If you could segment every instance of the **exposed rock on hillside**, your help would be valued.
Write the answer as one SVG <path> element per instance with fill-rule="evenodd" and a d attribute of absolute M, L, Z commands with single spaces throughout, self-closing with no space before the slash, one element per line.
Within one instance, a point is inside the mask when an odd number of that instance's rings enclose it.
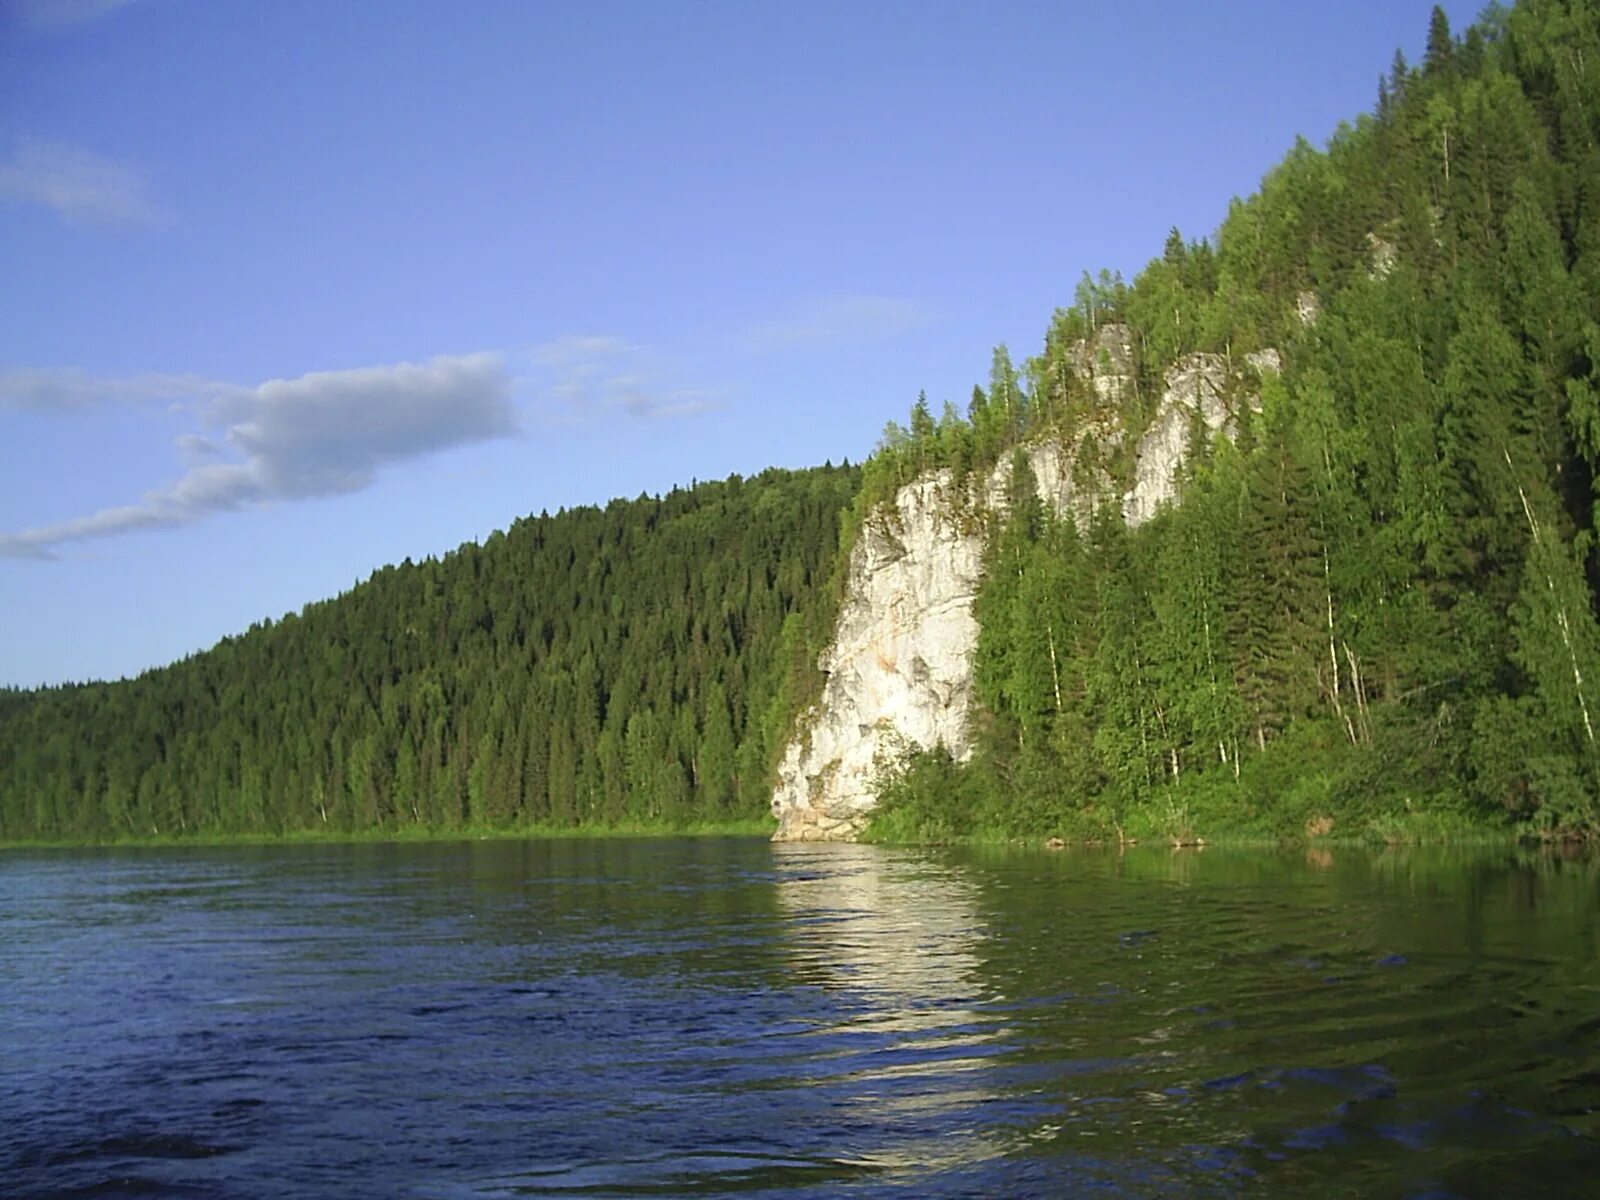
<path fill-rule="evenodd" d="M 1156 415 L 1137 448 L 1134 483 L 1124 499 L 1123 512 L 1128 527 L 1135 527 L 1152 518 L 1161 505 L 1177 500 L 1180 472 L 1189 452 L 1192 437 L 1201 432 L 1208 438 L 1221 433 L 1230 438 L 1236 436 L 1239 405 L 1259 410 L 1259 394 L 1251 377 L 1235 378 L 1225 357 L 1211 353 L 1191 353 L 1180 358 L 1165 374 L 1163 397 Z M 1244 361 L 1253 376 L 1281 371 L 1281 360 L 1277 350 L 1269 348 L 1246 355 Z"/>
<path fill-rule="evenodd" d="M 1074 343 L 1070 351 L 1077 374 L 1090 380 L 1101 402 L 1115 402 L 1132 389 L 1134 378 L 1133 334 L 1127 326 L 1119 323 L 1109 323 L 1100 327 L 1092 338 Z"/>
<path fill-rule="evenodd" d="M 1252 352 L 1245 355 L 1245 362 L 1259 377 L 1268 373 L 1275 374 L 1281 373 L 1282 367 L 1281 355 L 1276 348 L 1267 348 L 1262 350 Z"/>
<path fill-rule="evenodd" d="M 834 643 L 820 663 L 827 677 L 820 703 L 806 718 L 782 761 L 773 809 L 780 821 L 780 840 L 844 840 L 858 833 L 875 801 L 872 784 L 879 764 L 907 747 L 943 744 L 959 759 L 969 754 L 967 719 L 971 701 L 971 655 L 978 631 L 971 607 L 981 579 L 982 537 L 953 524 L 946 494 L 951 482 L 948 472 L 936 472 L 900 489 L 893 507 L 875 514 L 864 526 L 850 557 L 848 590 L 838 618 Z"/>
<path fill-rule="evenodd" d="M 899 489 L 893 502 L 867 520 L 850 557 L 846 592 L 831 647 L 820 662 L 827 679 L 819 702 L 803 716 L 782 760 L 772 806 L 780 840 L 849 840 L 861 832 L 875 803 L 876 776 L 909 749 L 943 745 L 958 762 L 971 755 L 968 721 L 973 702 L 972 658 L 979 633 L 972 606 L 982 580 L 983 537 L 970 513 L 1004 509 L 1011 466 L 1006 459 L 984 479 L 961 485 L 946 471 L 933 472 Z M 1084 524 L 1101 505 L 1116 504 L 1130 526 L 1141 524 L 1178 496 L 1180 474 L 1194 434 L 1233 436 L 1240 404 L 1258 408 L 1256 386 L 1261 374 L 1281 368 L 1275 349 L 1248 355 L 1236 375 L 1223 355 L 1187 354 L 1167 371 L 1157 414 L 1136 448 L 1132 486 L 1125 493 L 1083 453 L 1090 442 L 1107 451 L 1120 446 L 1125 431 L 1109 416 L 1084 427 L 1070 446 L 1042 442 L 1026 449 L 1041 501 Z M 1075 365 L 1107 405 L 1131 394 L 1135 379 L 1132 336 L 1124 325 L 1108 325 L 1074 350 Z"/>
<path fill-rule="evenodd" d="M 1226 380 L 1226 364 L 1219 354 L 1192 354 L 1184 357 L 1166 372 L 1163 400 L 1152 424 L 1140 442 L 1137 453 L 1134 484 L 1124 501 L 1124 520 L 1133 528 L 1154 516 L 1160 505 L 1176 499 L 1179 470 L 1184 462 L 1197 417 L 1209 435 L 1220 431 L 1230 415 L 1221 399 Z"/>
<path fill-rule="evenodd" d="M 1369 231 L 1367 238 L 1369 249 L 1368 278 L 1378 280 L 1387 278 L 1394 270 L 1398 260 L 1398 251 L 1394 242 Z"/>

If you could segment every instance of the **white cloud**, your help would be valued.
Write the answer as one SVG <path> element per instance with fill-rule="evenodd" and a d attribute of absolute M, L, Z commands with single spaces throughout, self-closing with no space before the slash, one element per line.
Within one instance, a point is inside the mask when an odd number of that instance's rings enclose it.
<path fill-rule="evenodd" d="M 528 356 L 534 370 L 527 381 L 535 392 L 554 402 L 558 419 L 581 420 L 618 411 L 638 419 L 664 419 L 692 415 L 714 407 L 715 398 L 709 391 L 674 386 L 668 372 L 649 349 L 612 336 L 567 335 L 535 347 Z"/>
<path fill-rule="evenodd" d="M 200 435 L 191 433 L 182 435 L 176 440 L 177 447 L 187 456 L 193 459 L 212 458 L 222 455 L 222 449 L 211 440 Z"/>
<path fill-rule="evenodd" d="M 932 316 L 924 305 L 909 299 L 885 296 L 859 295 L 834 295 L 816 298 L 797 306 L 783 317 L 745 328 L 738 340 L 746 350 L 758 352 L 778 351 L 810 346 L 882 339 L 901 335 L 928 324 Z"/>
<path fill-rule="evenodd" d="M 47 207 L 73 223 L 138 224 L 156 220 L 156 211 L 147 198 L 142 177 L 129 168 L 88 151 L 60 143 L 24 139 L 18 141 L 10 159 L 0 163 L 0 200 Z"/>
<path fill-rule="evenodd" d="M 180 450 L 214 457 L 218 451 L 238 456 L 234 461 L 210 461 L 194 466 L 172 486 L 147 493 L 139 503 L 102 510 L 92 515 L 0 536 L 0 557 L 49 557 L 63 543 L 145 529 L 175 527 L 251 504 L 334 495 L 365 489 L 383 468 L 452 447 L 509 436 L 517 429 L 508 378 L 499 355 L 485 353 L 363 369 L 311 373 L 295 379 L 270 380 L 251 389 L 215 384 L 202 409 L 207 424 L 221 431 L 221 445 L 194 432 L 179 437 Z M 113 394 L 131 381 L 105 381 Z"/>
<path fill-rule="evenodd" d="M 645 415 L 657 419 L 666 419 L 699 414 L 717 408 L 720 403 L 719 397 L 710 391 L 695 389 L 679 389 L 655 398 Z"/>

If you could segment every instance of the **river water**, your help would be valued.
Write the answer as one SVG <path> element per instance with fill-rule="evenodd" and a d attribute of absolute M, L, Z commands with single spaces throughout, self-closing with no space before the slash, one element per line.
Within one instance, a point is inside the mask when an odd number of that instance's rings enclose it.
<path fill-rule="evenodd" d="M 1574 1196 L 1600 1194 L 1600 864 L 1522 853 L 916 851 L 846 846 L 774 846 L 754 839 L 642 839 L 10 853 L 0 856 L 0 1195 L 261 1197 L 1014 1196 Z"/>

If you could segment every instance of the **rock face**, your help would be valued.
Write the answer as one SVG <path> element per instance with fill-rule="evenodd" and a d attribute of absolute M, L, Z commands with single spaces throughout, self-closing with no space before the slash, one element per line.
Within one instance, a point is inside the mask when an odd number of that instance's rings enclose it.
<path fill-rule="evenodd" d="M 1368 232 L 1367 237 L 1369 252 L 1368 277 L 1374 280 L 1386 279 L 1394 270 L 1398 260 L 1398 249 L 1393 242 L 1373 232 Z"/>
<path fill-rule="evenodd" d="M 1071 348 L 1071 356 L 1076 372 L 1091 381 L 1097 395 L 1101 401 L 1117 401 L 1131 388 L 1134 375 L 1133 341 L 1131 329 L 1122 324 L 1108 323 L 1097 330 L 1092 338 L 1074 343 Z"/>
<path fill-rule="evenodd" d="M 1166 372 L 1163 399 L 1152 424 L 1138 445 L 1134 483 L 1124 501 L 1124 520 L 1133 528 L 1154 516 L 1160 505 L 1176 500 L 1179 472 L 1187 455 L 1193 430 L 1212 435 L 1221 430 L 1230 417 L 1222 398 L 1227 376 L 1224 359 L 1216 354 L 1188 354 Z"/>
<path fill-rule="evenodd" d="M 819 702 L 802 716 L 779 767 L 772 809 L 779 822 L 778 841 L 851 840 L 860 832 L 875 804 L 877 773 L 910 749 L 944 746 L 957 761 L 965 761 L 973 750 L 967 722 L 973 703 L 972 658 L 979 632 L 972 605 L 982 581 L 983 523 L 971 514 L 1003 509 L 1011 467 L 1004 461 L 963 495 L 948 471 L 933 472 L 899 489 L 893 502 L 867 520 L 851 553 L 846 590 L 832 645 L 819 663 L 827 678 Z M 1132 486 L 1124 493 L 1086 449 L 1116 450 L 1124 432 L 1109 416 L 1087 424 L 1069 446 L 1046 441 L 1026 448 L 1041 501 L 1084 524 L 1103 505 L 1116 505 L 1129 525 L 1137 526 L 1178 497 L 1180 475 L 1193 434 L 1232 436 L 1240 406 L 1260 407 L 1255 388 L 1260 376 L 1282 366 L 1275 349 L 1249 354 L 1237 375 L 1220 354 L 1187 354 L 1168 370 L 1155 418 L 1135 449 Z M 1130 394 L 1135 382 L 1131 339 L 1125 327 L 1109 325 L 1073 349 L 1076 368 L 1108 404 Z"/>
<path fill-rule="evenodd" d="M 1058 515 L 1071 514 L 1081 529 L 1087 527 L 1096 509 L 1112 491 L 1111 479 L 1103 470 L 1090 471 L 1086 485 L 1080 485 L 1080 457 L 1072 451 L 1081 449 L 1082 442 L 1071 451 L 1053 443 L 1043 443 L 1028 448 L 1028 456 L 1040 501 Z M 1010 462 L 1001 462 L 991 477 L 987 493 L 990 508 L 1004 509 L 1010 476 Z M 1112 443 L 1119 431 L 1104 434 L 1104 444 Z"/>
<path fill-rule="evenodd" d="M 966 723 L 971 702 L 971 656 L 978 632 L 971 606 L 981 580 L 982 536 L 954 525 L 949 472 L 936 472 L 900 489 L 893 507 L 874 515 L 863 528 L 850 557 L 848 590 L 839 615 L 834 642 L 820 664 L 827 675 L 820 703 L 804 718 L 782 761 L 772 807 L 780 822 L 779 840 L 847 840 L 858 833 L 875 802 L 873 783 L 879 766 L 909 747 L 944 745 L 959 759 L 971 753 Z"/>

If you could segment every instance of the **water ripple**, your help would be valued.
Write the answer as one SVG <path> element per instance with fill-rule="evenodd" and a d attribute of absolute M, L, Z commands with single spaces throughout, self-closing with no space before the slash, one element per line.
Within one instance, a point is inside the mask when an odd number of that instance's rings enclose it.
<path fill-rule="evenodd" d="M 1594 865 L 1511 858 L 1297 860 L 1278 856 L 938 854 L 711 840 L 28 854 L 1 859 L 0 1190 L 9 1196 L 857 1196 L 1436 1195 L 1587 1194 L 1600 1156 L 1600 890 Z"/>

